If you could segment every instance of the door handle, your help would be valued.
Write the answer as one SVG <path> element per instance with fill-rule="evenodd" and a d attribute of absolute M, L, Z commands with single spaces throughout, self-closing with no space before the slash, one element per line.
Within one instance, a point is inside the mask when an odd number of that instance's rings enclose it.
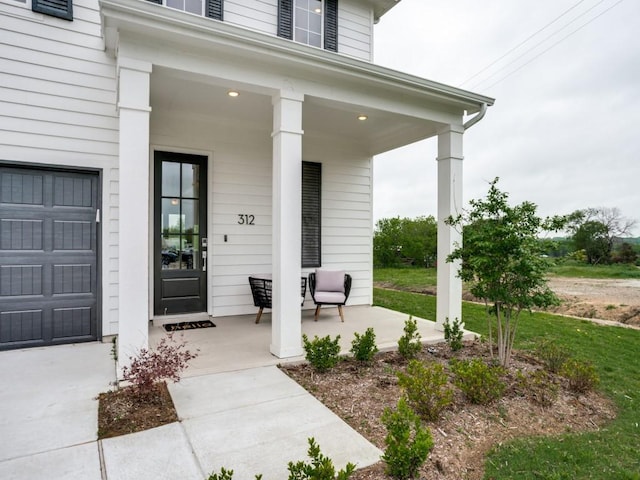
<path fill-rule="evenodd" d="M 202 251 L 202 271 L 205 272 L 206 272 L 207 266 L 207 251 Z"/>

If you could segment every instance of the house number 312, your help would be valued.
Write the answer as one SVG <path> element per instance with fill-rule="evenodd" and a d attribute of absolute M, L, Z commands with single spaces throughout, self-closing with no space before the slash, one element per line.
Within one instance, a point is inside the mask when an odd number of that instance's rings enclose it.
<path fill-rule="evenodd" d="M 238 214 L 238 222 L 236 222 L 240 225 L 254 225 L 255 216 L 251 214 Z"/>

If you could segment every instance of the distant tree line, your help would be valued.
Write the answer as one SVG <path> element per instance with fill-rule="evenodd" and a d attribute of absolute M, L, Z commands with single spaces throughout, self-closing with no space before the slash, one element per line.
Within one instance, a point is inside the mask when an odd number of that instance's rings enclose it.
<path fill-rule="evenodd" d="M 427 267 L 435 266 L 437 247 L 437 222 L 433 216 L 421 216 L 414 219 L 397 217 L 381 219 L 377 222 L 374 233 L 373 249 L 374 253 L 374 265 L 380 267 L 416 266 Z"/>
<path fill-rule="evenodd" d="M 559 258 L 569 258 L 592 265 L 617 263 L 640 264 L 640 238 L 631 238 L 631 233 L 637 222 L 623 216 L 618 208 L 597 207 L 577 210 L 565 217 L 567 237 L 548 239 L 540 239 L 543 251 L 550 257 Z M 374 232 L 374 266 L 381 267 L 415 266 L 428 267 L 435 266 L 437 251 L 437 222 L 433 216 L 422 216 L 413 219 L 396 217 L 382 219 L 377 222 Z"/>

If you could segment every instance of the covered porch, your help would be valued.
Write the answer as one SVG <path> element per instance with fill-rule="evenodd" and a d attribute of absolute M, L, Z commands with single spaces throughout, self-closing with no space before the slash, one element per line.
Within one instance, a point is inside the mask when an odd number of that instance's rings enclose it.
<path fill-rule="evenodd" d="M 190 351 L 198 350 L 198 357 L 192 361 L 183 376 L 188 377 L 287 363 L 296 363 L 304 360 L 304 354 L 284 359 L 277 358 L 268 350 L 271 337 L 271 312 L 264 314 L 260 324 L 255 324 L 255 315 L 241 315 L 212 318 L 215 328 L 196 329 L 174 332 L 174 338 L 179 341 L 185 340 Z M 344 307 L 346 322 L 341 322 L 336 308 L 324 308 L 318 321 L 314 322 L 314 310 L 303 310 L 301 316 L 301 325 L 302 333 L 313 339 L 315 335 L 320 337 L 340 335 L 341 355 L 348 355 L 355 332 L 363 334 L 367 328 L 372 327 L 376 336 L 376 343 L 380 351 L 396 350 L 398 340 L 403 334 L 404 322 L 409 318 L 407 314 L 375 306 L 360 305 Z M 426 345 L 443 342 L 444 335 L 435 322 L 415 317 L 422 341 Z M 156 325 L 149 328 L 149 340 L 152 347 L 168 334 L 162 326 Z M 469 340 L 475 338 L 475 333 L 465 332 L 464 339 Z"/>
<path fill-rule="evenodd" d="M 273 307 L 271 319 L 250 331 L 266 332 L 252 352 L 263 352 L 273 360 L 303 356 L 301 340 L 311 302 L 300 305 L 299 280 L 318 267 L 344 271 L 354 278 L 348 305 L 371 306 L 373 277 L 372 258 L 374 156 L 431 137 L 438 137 L 438 300 L 435 330 L 447 319 L 461 318 L 461 283 L 446 258 L 462 235 L 443 221 L 450 215 L 456 215 L 462 203 L 463 138 L 465 129 L 481 118 L 492 99 L 351 58 L 144 2 L 129 0 L 100 0 L 106 47 L 117 59 L 119 124 L 119 185 L 117 219 L 119 235 L 112 240 L 118 266 L 118 287 L 112 304 L 116 307 L 119 357 L 121 363 L 149 343 L 148 321 L 174 313 L 165 298 L 164 274 L 175 276 L 160 259 L 165 240 L 180 237 L 177 258 L 189 256 L 180 285 L 198 284 L 197 309 L 221 325 L 231 316 L 241 326 L 243 315 L 254 311 L 247 277 L 264 273 L 273 277 Z M 315 164 L 320 171 L 316 263 L 302 260 L 304 164 Z M 193 169 L 198 164 L 198 180 L 189 183 L 191 194 L 164 192 L 162 155 L 172 155 L 166 162 Z M 184 217 L 183 205 L 197 203 L 201 218 L 197 228 L 187 233 L 184 219 L 171 224 L 172 209 Z M 383 342 L 396 342 L 402 331 L 403 320 L 396 320 L 397 331 Z M 369 325 L 346 321 L 344 327 L 363 332 Z M 347 350 L 353 331 L 341 335 Z M 244 330 L 237 335 L 239 343 L 247 334 Z M 196 184 L 201 194 L 192 195 Z M 200 158 L 178 161 L 186 156 Z"/>

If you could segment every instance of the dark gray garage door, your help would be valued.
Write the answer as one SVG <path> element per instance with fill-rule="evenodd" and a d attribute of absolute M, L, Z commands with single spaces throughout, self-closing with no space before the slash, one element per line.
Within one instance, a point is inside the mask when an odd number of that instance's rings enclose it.
<path fill-rule="evenodd" d="M 16 168 L 0 165 L 0 349 L 7 349 L 95 340 L 98 336 L 97 307 L 97 240 L 98 174 Z"/>

